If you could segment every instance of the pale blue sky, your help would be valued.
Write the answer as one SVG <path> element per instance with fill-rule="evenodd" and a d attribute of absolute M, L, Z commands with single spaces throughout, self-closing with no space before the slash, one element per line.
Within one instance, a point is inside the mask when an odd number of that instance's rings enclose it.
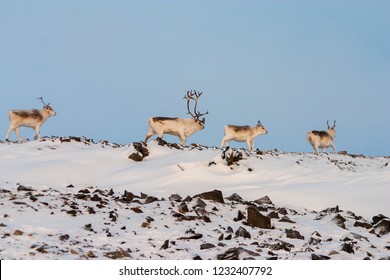
<path fill-rule="evenodd" d="M 338 150 L 371 155 L 390 155 L 390 1 L 332 1 L 269 1 L 222 0 L 166 1 L 98 1 L 68 0 L 64 1 L 0 0 L 0 132 L 5 136 L 9 125 L 8 110 L 19 108 L 41 108 L 41 103 L 35 98 L 43 96 L 59 114 L 49 120 L 42 126 L 42 135 L 81 136 L 121 143 L 143 140 L 148 129 L 146 121 L 150 116 L 170 116 L 187 117 L 184 96 L 187 90 L 194 89 L 204 92 L 198 107 L 199 111 L 209 110 L 205 130 L 195 134 L 186 141 L 212 146 L 220 146 L 224 124 L 253 125 L 260 119 L 270 134 L 256 138 L 256 147 L 262 149 L 279 149 L 285 151 L 313 151 L 306 139 L 306 131 L 326 129 L 326 120 L 337 120 L 337 135 L 335 143 Z M 33 130 L 25 128 L 20 131 L 22 136 L 32 138 Z M 167 140 L 178 142 L 177 138 L 167 136 Z"/>

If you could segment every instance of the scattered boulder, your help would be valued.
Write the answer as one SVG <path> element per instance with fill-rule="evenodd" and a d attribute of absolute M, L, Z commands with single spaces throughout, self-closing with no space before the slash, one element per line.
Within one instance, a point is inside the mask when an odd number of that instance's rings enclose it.
<path fill-rule="evenodd" d="M 247 211 L 247 222 L 250 226 L 262 228 L 267 229 L 271 229 L 271 220 L 269 217 L 265 216 L 258 211 L 256 207 L 252 206 L 248 206 Z"/>
<path fill-rule="evenodd" d="M 14 236 L 20 236 L 24 234 L 24 232 L 20 230 L 15 230 L 13 233 Z"/>
<path fill-rule="evenodd" d="M 34 190 L 30 187 L 27 187 L 22 185 L 19 185 L 18 189 L 17 187 L 17 191 L 19 191 L 30 192 Z"/>
<path fill-rule="evenodd" d="M 327 260 L 332 259 L 328 256 L 322 255 L 312 254 L 311 256 L 311 260 Z"/>
<path fill-rule="evenodd" d="M 346 228 L 345 224 L 344 224 L 346 221 L 346 219 L 339 214 L 337 214 L 332 220 L 336 225 L 344 229 Z"/>
<path fill-rule="evenodd" d="M 382 220 L 386 218 L 388 218 L 382 214 L 378 214 L 380 215 L 375 216 L 372 218 L 373 222 L 374 225 L 378 223 Z"/>
<path fill-rule="evenodd" d="M 181 237 L 177 239 L 179 240 L 193 240 L 200 239 L 204 236 L 203 235 L 199 233 L 196 233 L 188 237 Z"/>
<path fill-rule="evenodd" d="M 234 248 L 228 249 L 228 250 L 221 254 L 218 254 L 217 256 L 217 260 L 235 260 L 246 259 L 245 256 L 245 255 L 250 256 L 257 256 L 261 255 L 259 253 L 248 250 L 242 247 L 236 247 Z"/>
<path fill-rule="evenodd" d="M 372 227 L 372 225 L 366 222 L 362 221 L 356 221 L 354 224 L 355 227 L 362 227 L 367 229 L 371 229 Z"/>
<path fill-rule="evenodd" d="M 186 202 L 183 201 L 178 207 L 178 211 L 181 213 L 185 213 L 189 212 L 189 209 L 186 203 Z"/>
<path fill-rule="evenodd" d="M 130 258 L 131 258 L 131 255 L 127 252 L 121 248 L 120 247 L 117 251 L 109 252 L 103 255 L 106 257 L 113 259 Z"/>
<path fill-rule="evenodd" d="M 182 201 L 182 197 L 178 194 L 172 194 L 171 196 L 170 194 L 169 200 L 172 201 L 176 202 L 180 202 Z"/>
<path fill-rule="evenodd" d="M 214 191 L 205 192 L 194 196 L 194 198 L 198 197 L 206 200 L 210 200 L 215 202 L 225 204 L 222 192 L 219 190 L 212 190 Z"/>
<path fill-rule="evenodd" d="M 147 198 L 145 200 L 145 204 L 154 203 L 152 202 L 158 201 L 158 198 L 153 196 L 147 196 Z"/>
<path fill-rule="evenodd" d="M 236 237 L 241 237 L 250 239 L 251 238 L 251 234 L 244 228 L 243 227 L 239 227 L 237 231 L 235 233 Z"/>
<path fill-rule="evenodd" d="M 273 205 L 273 204 L 269 197 L 268 196 L 264 196 L 264 197 L 258 199 L 254 201 L 256 203 L 261 205 L 264 204 L 268 204 Z"/>
<path fill-rule="evenodd" d="M 390 231 L 390 219 L 386 218 L 387 219 L 383 219 L 374 226 L 375 233 L 380 236 L 382 236 L 388 234 Z"/>
<path fill-rule="evenodd" d="M 228 146 L 222 153 L 221 156 L 222 159 L 226 161 L 226 165 L 229 166 L 235 165 L 239 165 L 239 161 L 243 159 L 244 159 L 244 157 L 242 153 L 236 150 L 231 150 L 230 149 Z M 228 154 L 229 149 L 230 150 L 230 151 Z"/>
<path fill-rule="evenodd" d="M 294 239 L 302 239 L 303 241 L 304 237 L 304 236 L 301 235 L 298 231 L 291 229 L 287 229 L 285 230 L 287 238 Z"/>
<path fill-rule="evenodd" d="M 142 161 L 145 157 L 149 156 L 149 150 L 145 147 L 143 143 L 139 142 L 135 142 L 134 144 L 133 142 L 133 146 L 136 151 L 137 152 L 133 152 L 135 153 L 130 154 L 128 158 L 134 161 L 138 162 Z"/>
<path fill-rule="evenodd" d="M 161 246 L 160 250 L 165 250 L 169 248 L 169 240 L 165 240 L 164 244 Z"/>
<path fill-rule="evenodd" d="M 348 242 L 349 243 L 344 243 L 342 246 L 341 250 L 346 252 L 350 254 L 354 254 L 354 247 L 352 243 Z"/>
<path fill-rule="evenodd" d="M 278 221 L 288 223 L 294 223 L 292 224 L 296 223 L 296 222 L 292 220 L 286 215 L 284 216 Z"/>
<path fill-rule="evenodd" d="M 200 247 L 201 250 L 205 250 L 210 249 L 216 247 L 214 244 L 208 243 L 204 243 L 206 244 L 201 244 Z"/>
<path fill-rule="evenodd" d="M 242 203 L 243 201 L 242 197 L 236 193 L 233 194 L 227 198 L 229 201 L 233 201 L 237 202 Z"/>
<path fill-rule="evenodd" d="M 136 162 L 138 162 L 142 161 L 144 157 L 138 153 L 134 153 L 130 154 L 128 158 Z"/>

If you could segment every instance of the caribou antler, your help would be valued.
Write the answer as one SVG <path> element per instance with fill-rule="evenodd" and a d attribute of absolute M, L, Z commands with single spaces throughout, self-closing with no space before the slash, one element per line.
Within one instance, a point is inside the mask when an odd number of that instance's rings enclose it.
<path fill-rule="evenodd" d="M 330 128 L 329 123 L 329 121 L 327 121 L 328 130 Z M 334 124 L 332 128 L 334 128 L 336 125 L 336 121 L 334 121 Z"/>
<path fill-rule="evenodd" d="M 187 91 L 187 93 L 184 98 L 185 99 L 187 99 L 187 106 L 188 114 L 190 114 L 194 119 L 198 119 L 198 121 L 201 116 L 208 114 L 208 110 L 205 114 L 204 112 L 203 114 L 198 111 L 197 110 L 197 106 L 199 98 L 203 93 L 204 92 L 198 92 L 194 90 L 195 91 L 190 90 L 192 91 Z M 189 106 L 191 100 L 194 100 L 195 102 L 194 108 L 192 113 Z"/>
<path fill-rule="evenodd" d="M 44 102 L 43 97 L 40 97 L 36 99 L 40 99 L 42 103 L 46 106 L 49 106 L 50 104 L 50 102 L 47 104 Z"/>

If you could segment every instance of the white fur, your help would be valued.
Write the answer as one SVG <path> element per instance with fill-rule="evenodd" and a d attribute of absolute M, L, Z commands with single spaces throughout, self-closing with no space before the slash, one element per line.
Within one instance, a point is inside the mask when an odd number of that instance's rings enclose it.
<path fill-rule="evenodd" d="M 36 133 L 34 139 L 40 139 L 40 126 L 46 121 L 48 117 L 55 116 L 56 112 L 48 105 L 43 107 L 43 109 L 39 110 L 13 110 L 9 112 L 10 125 L 6 137 L 7 141 L 11 132 L 14 131 L 18 138 L 20 142 L 24 141 L 19 133 L 19 129 L 21 126 L 26 127 L 30 127 L 34 129 Z"/>
<path fill-rule="evenodd" d="M 335 126 L 331 127 L 328 126 L 328 130 L 326 131 L 309 131 L 307 134 L 307 139 L 308 141 L 312 146 L 315 151 L 315 154 L 318 154 L 318 150 L 319 148 L 323 150 L 324 153 L 328 147 L 332 147 L 334 151 L 335 154 L 336 152 L 336 148 L 333 142 L 335 138 L 336 135 Z M 318 133 L 322 133 L 322 137 L 318 134 Z"/>
<path fill-rule="evenodd" d="M 149 131 L 146 136 L 145 142 L 152 136 L 156 133 L 161 140 L 164 134 L 174 135 L 179 137 L 181 144 L 185 144 L 187 138 L 196 132 L 204 129 L 204 125 L 201 120 L 196 119 L 178 118 L 172 119 L 158 120 L 154 120 L 154 118 L 149 118 L 148 122 L 149 126 Z"/>
<path fill-rule="evenodd" d="M 260 124 L 257 125 L 253 127 L 247 126 L 242 126 L 228 125 L 224 126 L 224 132 L 225 134 L 222 140 L 221 147 L 221 148 L 229 144 L 229 141 L 233 140 L 239 142 L 246 142 L 249 150 L 253 150 L 254 148 L 254 140 L 258 135 L 262 134 L 266 134 L 269 132 Z"/>

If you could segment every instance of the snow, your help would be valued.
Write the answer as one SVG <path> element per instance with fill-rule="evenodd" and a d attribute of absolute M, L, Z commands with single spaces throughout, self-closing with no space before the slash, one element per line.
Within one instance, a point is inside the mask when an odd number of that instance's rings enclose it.
<path fill-rule="evenodd" d="M 257 259 L 265 259 L 275 255 L 280 259 L 310 259 L 313 253 L 335 259 L 389 258 L 390 234 L 382 235 L 354 225 L 357 220 L 373 224 L 372 217 L 378 215 L 390 216 L 390 157 L 370 157 L 342 154 L 293 153 L 276 151 L 249 151 L 242 149 L 234 151 L 242 153 L 243 159 L 229 167 L 222 157 L 223 149 L 193 145 L 178 149 L 169 145 L 162 146 L 156 141 L 149 142 L 147 148 L 150 154 L 140 162 L 131 161 L 128 156 L 136 151 L 133 144 L 120 145 L 104 141 L 94 142 L 85 138 L 67 138 L 52 137 L 24 143 L 0 143 L 0 236 L 0 259 L 103 259 L 112 258 L 112 253 L 118 253 L 120 258 L 143 259 L 190 259 L 197 257 L 204 259 L 213 259 L 232 248 L 244 248 L 255 255 L 241 250 L 240 258 L 251 257 Z M 244 220 L 235 221 L 239 210 L 246 215 L 247 202 L 252 202 L 267 195 L 279 213 L 285 208 L 285 215 L 295 223 L 291 224 L 277 219 L 271 219 L 273 228 L 265 230 L 249 226 Z M 172 194 L 179 194 L 183 199 L 213 190 L 221 191 L 225 199 L 225 204 L 204 200 L 207 206 L 200 208 L 194 198 L 186 203 L 190 209 L 183 220 L 177 217 L 179 203 L 169 199 Z M 286 229 L 296 229 L 305 239 L 286 238 Z M 251 239 L 235 236 L 239 227 L 245 228 L 251 235 Z M 339 249 L 350 239 L 354 245 L 353 254 Z M 309 241 L 315 232 L 321 233 L 320 243 L 308 246 Z M 338 213 L 346 219 L 344 228 L 337 225 L 333 220 Z M 293 246 L 291 250 L 270 248 L 284 241 Z M 136 195 L 135 200 L 126 202 L 120 200 L 126 191 Z M 245 203 L 233 202 L 225 198 L 237 193 Z M 215 247 L 200 250 L 201 245 L 210 243 Z M 154 197 L 158 200 L 147 204 L 146 197 Z M 195 239 L 186 239 L 200 233 L 203 238 Z M 204 211 L 210 221 L 205 220 L 200 210 Z M 330 211 L 337 206 L 341 211 Z M 160 249 L 168 239 L 166 248 Z M 225 239 L 231 233 L 232 239 Z"/>

